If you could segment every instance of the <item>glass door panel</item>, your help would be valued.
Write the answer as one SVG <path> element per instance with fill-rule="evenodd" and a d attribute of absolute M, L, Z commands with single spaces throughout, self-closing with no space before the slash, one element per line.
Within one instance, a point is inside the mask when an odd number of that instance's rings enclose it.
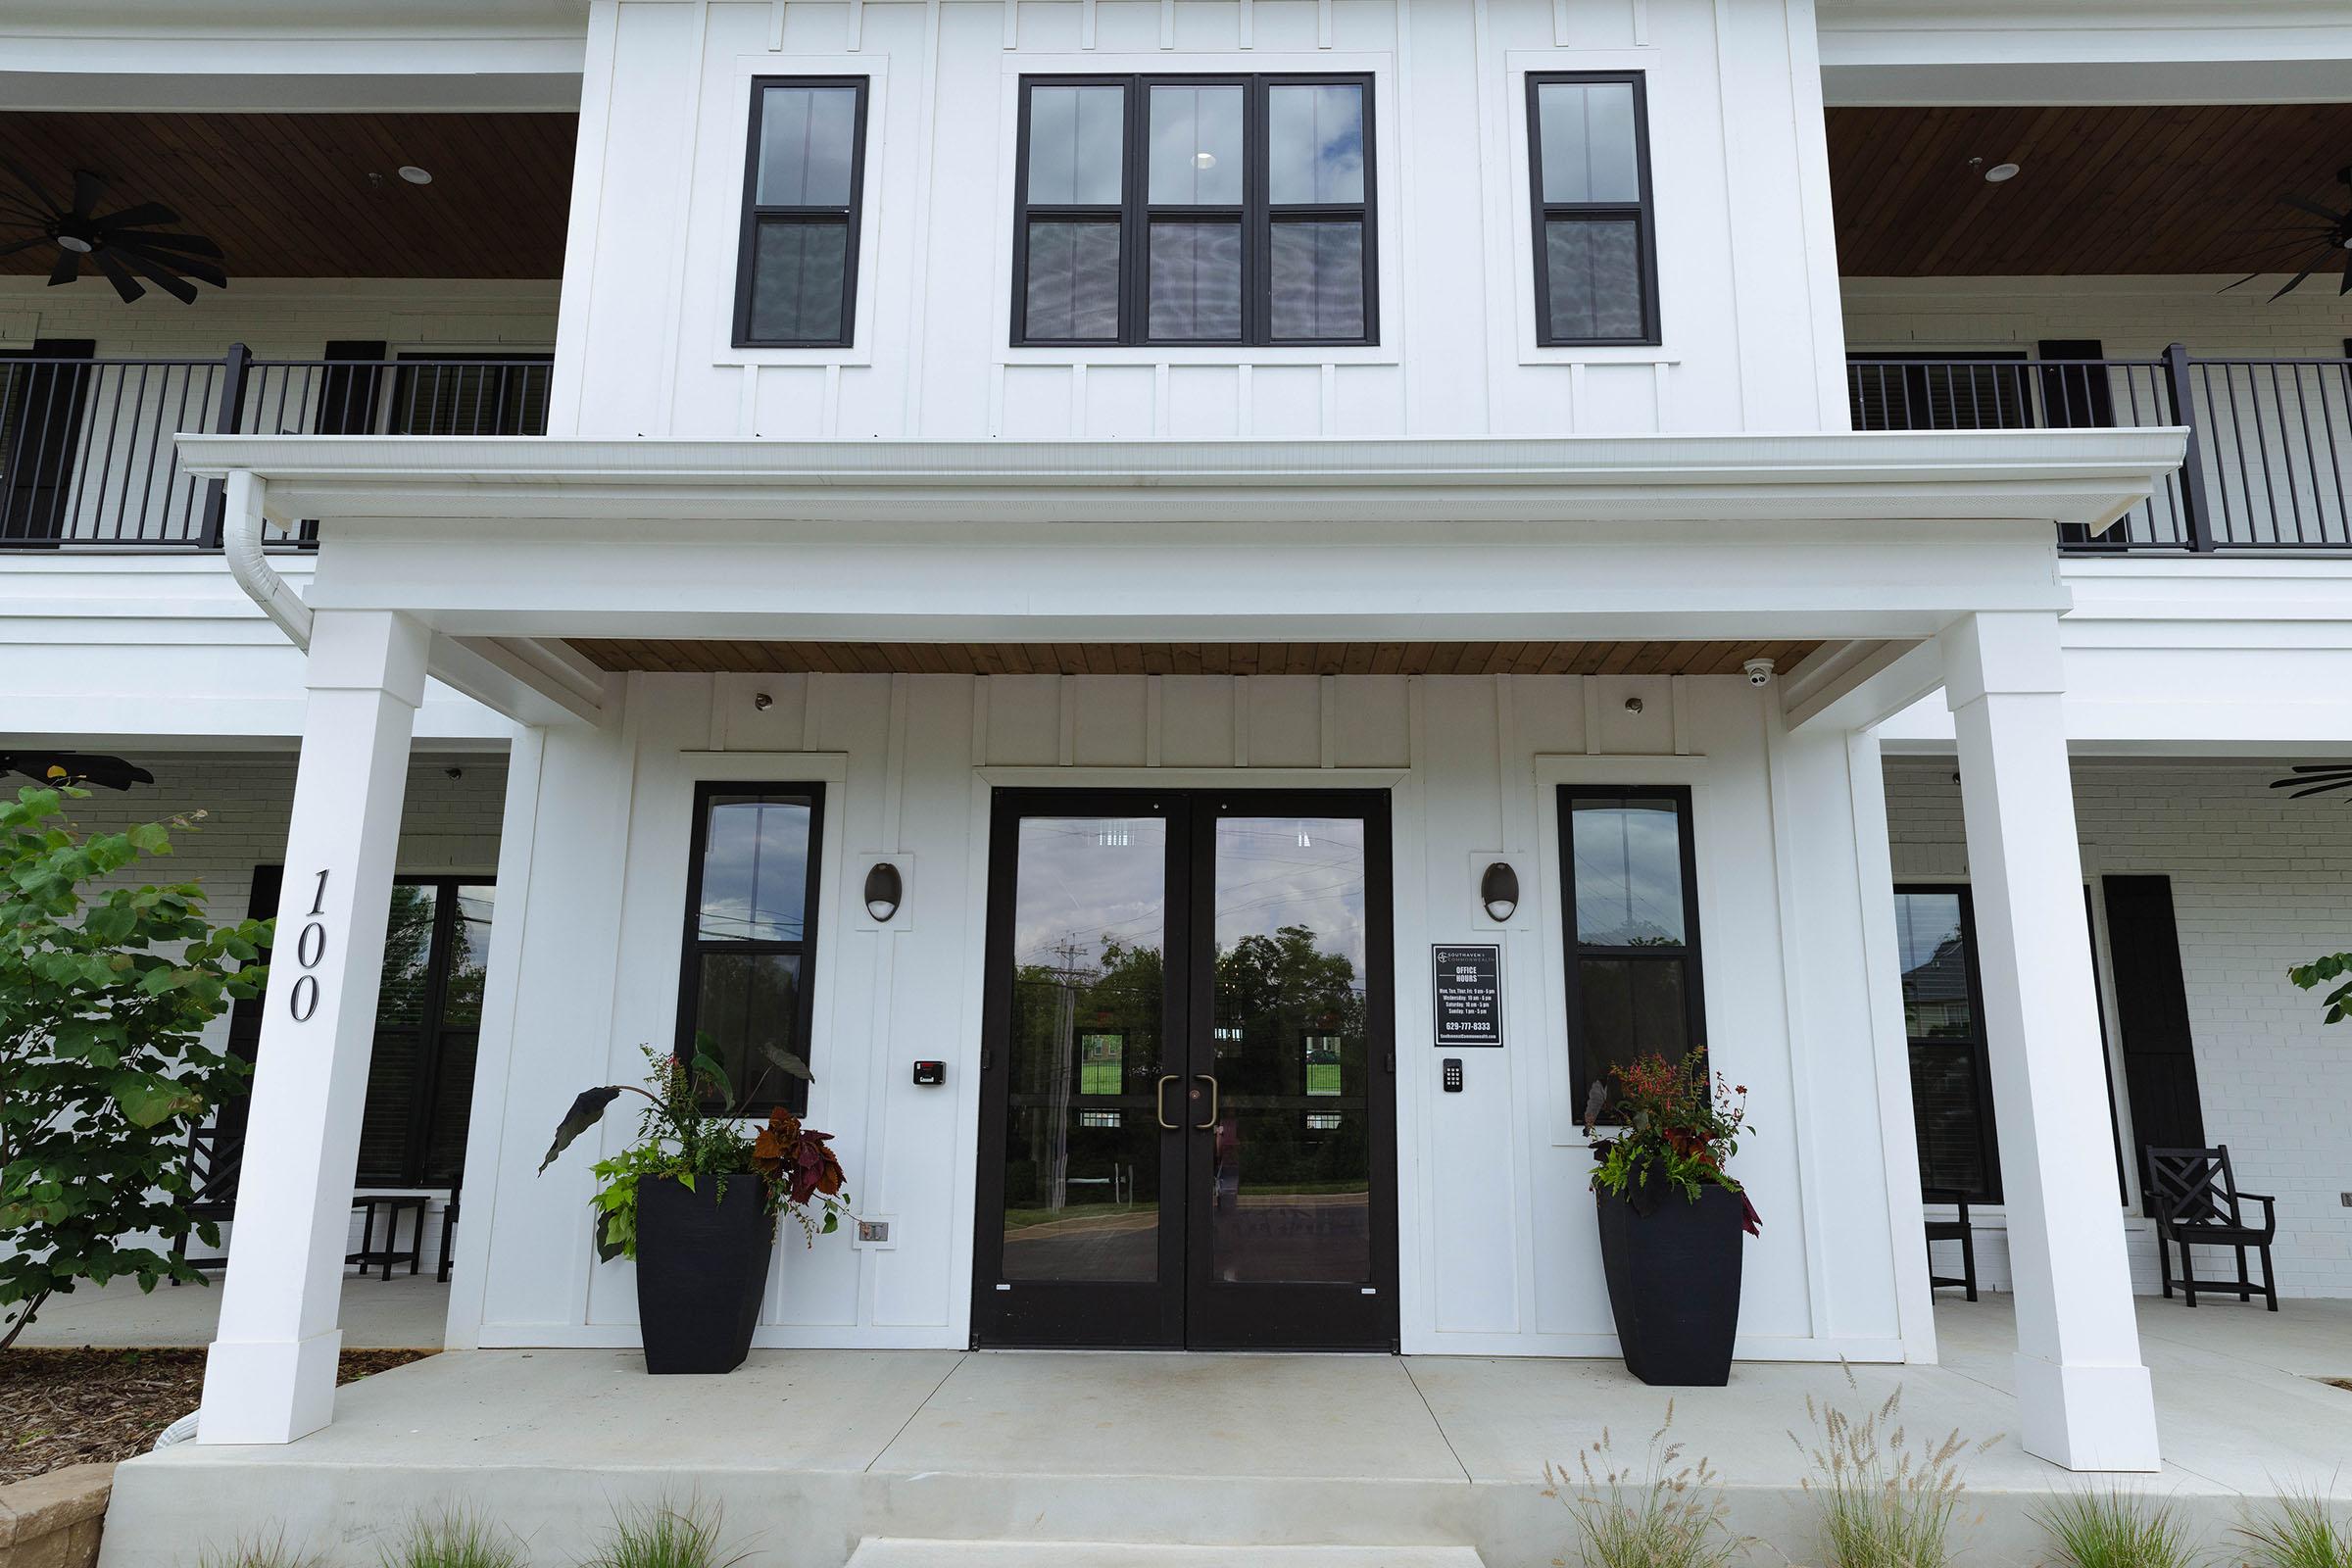
<path fill-rule="evenodd" d="M 1387 797 L 1351 792 L 1247 793 L 1202 798 L 1195 809 L 1194 1080 L 1188 1095 L 1193 1130 L 1187 1344 L 1203 1348 L 1383 1348 L 1395 1345 L 1394 1113 Z"/>
<path fill-rule="evenodd" d="M 997 1133 L 984 1156 L 980 1328 L 1001 1343 L 1171 1344 L 1180 1326 L 1161 1287 L 1180 1269 L 1180 1237 L 1163 1208 L 1174 1197 L 1162 1174 L 1183 1156 L 1166 1117 L 1176 1103 L 1181 1068 L 1167 1065 L 1174 998 L 1165 980 L 1172 936 L 1169 871 L 1178 830 L 1149 802 L 1095 812 L 1071 799 L 997 822 L 988 1054 L 1002 1069 L 985 1077 L 982 1101 Z"/>
<path fill-rule="evenodd" d="M 1371 1282 L 1364 824 L 1360 818 L 1224 818 L 1213 824 L 1214 957 L 1209 1071 L 1218 1087 L 1210 1269 L 1216 1282 Z"/>

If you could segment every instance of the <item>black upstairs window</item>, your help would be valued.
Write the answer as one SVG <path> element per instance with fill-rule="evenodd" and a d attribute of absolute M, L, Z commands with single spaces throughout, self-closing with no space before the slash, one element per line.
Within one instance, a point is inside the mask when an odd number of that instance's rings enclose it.
<path fill-rule="evenodd" d="M 1032 77 L 1022 81 L 1014 245 L 1013 342 L 1018 345 L 1200 345 L 1362 344 L 1377 341 L 1370 76 Z"/>
<path fill-rule="evenodd" d="M 837 347 L 851 344 L 855 323 L 867 85 L 863 77 L 798 78 L 764 77 L 755 79 L 732 340 L 737 347 Z"/>
<path fill-rule="evenodd" d="M 1530 74 L 1527 78 L 1538 343 L 1547 346 L 1654 345 L 1660 342 L 1656 257 L 1643 76 L 1639 73 Z"/>

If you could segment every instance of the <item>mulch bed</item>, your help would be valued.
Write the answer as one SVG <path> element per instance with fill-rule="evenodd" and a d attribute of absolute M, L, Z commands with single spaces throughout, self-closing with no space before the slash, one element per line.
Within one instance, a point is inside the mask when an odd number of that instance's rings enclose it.
<path fill-rule="evenodd" d="M 0 1486 L 75 1463 L 120 1461 L 147 1451 L 164 1428 L 199 1405 L 206 1351 L 201 1348 L 123 1349 L 19 1348 L 0 1352 Z M 419 1359 L 431 1351 L 408 1349 L 360 1349 L 341 1353 L 338 1382 L 345 1383 Z"/>

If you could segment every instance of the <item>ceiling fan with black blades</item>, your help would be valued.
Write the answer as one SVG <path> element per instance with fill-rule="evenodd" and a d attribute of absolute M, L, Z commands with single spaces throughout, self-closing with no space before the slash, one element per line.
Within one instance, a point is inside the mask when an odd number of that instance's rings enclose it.
<path fill-rule="evenodd" d="M 2274 301 L 2296 289 L 2308 278 L 2341 261 L 2347 262 L 2339 296 L 2352 294 L 2352 206 L 2340 213 L 2301 195 L 2286 192 L 2278 198 L 2279 203 L 2307 215 L 2308 220 L 2294 222 L 2269 232 L 2290 235 L 2251 253 L 2280 255 L 2280 265 L 2253 272 L 2223 289 L 2225 293 L 2258 277 L 2302 263 L 2304 269 L 2270 298 Z M 2352 165 L 2338 172 L 2339 180 L 2352 192 Z"/>
<path fill-rule="evenodd" d="M 2294 776 L 2274 781 L 2270 788 L 2292 790 L 2289 799 L 2299 799 L 2333 792 L 2352 792 L 2352 763 L 2333 763 L 2296 764 L 2291 769 Z"/>
<path fill-rule="evenodd" d="M 228 280 L 219 265 L 222 252 L 215 242 L 201 235 L 158 227 L 180 223 L 179 214 L 159 202 L 145 202 L 101 216 L 97 210 L 108 190 L 107 181 L 93 172 L 78 170 L 73 176 L 73 203 L 69 208 L 14 163 L 4 165 L 24 195 L 0 186 L 0 241 L 8 228 L 36 228 L 29 237 L 0 243 L 0 257 L 46 245 L 55 245 L 59 255 L 47 280 L 52 287 L 75 281 L 85 258 L 104 275 L 126 304 L 146 294 L 140 276 L 185 303 L 193 303 L 198 294 L 190 279 L 224 288 Z"/>

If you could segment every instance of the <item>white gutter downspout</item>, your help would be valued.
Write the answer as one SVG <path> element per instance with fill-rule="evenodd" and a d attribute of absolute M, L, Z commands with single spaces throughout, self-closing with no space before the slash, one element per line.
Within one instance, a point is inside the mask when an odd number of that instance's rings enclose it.
<path fill-rule="evenodd" d="M 231 468 L 224 477 L 223 554 L 234 579 L 242 589 L 300 651 L 308 651 L 312 634 L 312 613 L 305 602 L 269 563 L 264 548 L 266 482 L 252 470 Z"/>

